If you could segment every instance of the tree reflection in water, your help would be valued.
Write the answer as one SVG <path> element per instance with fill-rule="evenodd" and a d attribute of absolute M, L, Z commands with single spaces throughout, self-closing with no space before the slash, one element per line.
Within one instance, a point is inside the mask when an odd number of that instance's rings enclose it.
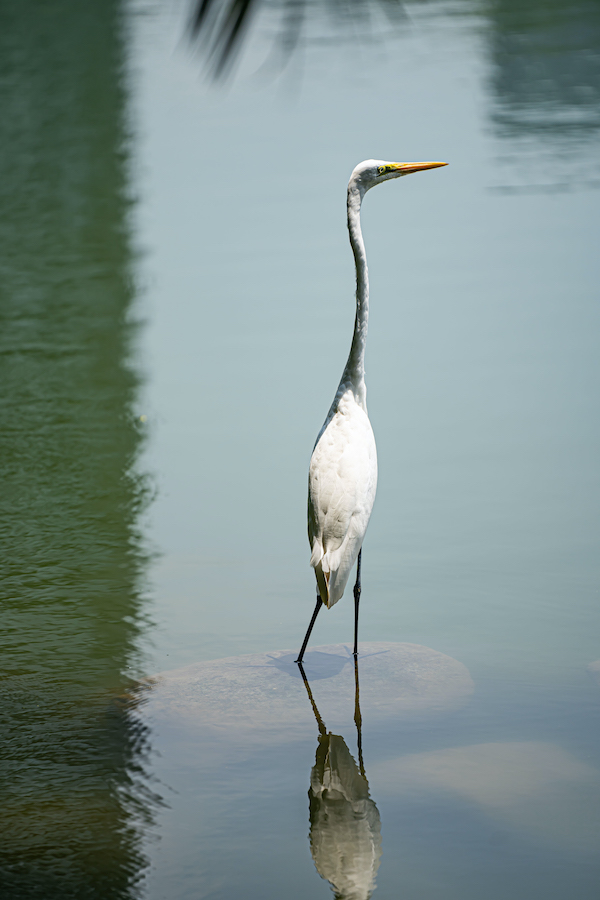
<path fill-rule="evenodd" d="M 493 108 L 492 119 L 499 135 L 509 138 L 531 135 L 546 138 L 562 139 L 571 137 L 578 140 L 596 133 L 600 127 L 600 4 L 595 0 L 530 0 L 526 4 L 515 0 L 496 0 L 486 6 L 489 18 L 486 30 L 492 70 L 491 84 Z"/>
<path fill-rule="evenodd" d="M 301 664 L 299 666 L 319 730 L 318 746 L 309 790 L 310 830 L 311 852 L 317 871 L 332 887 L 336 900 L 368 900 L 375 888 L 375 880 L 381 856 L 380 816 L 375 802 L 371 799 L 362 756 L 362 722 L 360 713 L 358 663 L 355 658 L 355 719 L 357 734 L 359 762 L 357 766 L 342 736 L 328 732 L 316 706 L 308 680 Z"/>
<path fill-rule="evenodd" d="M 3 550 L 3 685 L 1 703 L 3 750 L 3 836 L 0 845 L 0 894 L 7 898 L 124 900 L 133 894 L 144 865 L 136 822 L 148 814 L 151 803 L 143 790 L 141 769 L 147 736 L 132 710 L 137 700 L 126 692 L 143 625 L 140 580 L 145 562 L 135 526 L 143 491 L 132 470 L 142 435 L 132 416 L 138 380 L 130 363 L 129 310 L 132 298 L 125 190 L 125 139 L 119 4 L 114 0 L 21 1 L 0 10 L 0 88 L 3 102 L 0 186 L 0 238 L 3 294 L 0 312 L 0 425 L 3 435 L 0 531 Z"/>
<path fill-rule="evenodd" d="M 268 5 L 259 0 L 197 0 L 192 7 L 190 32 L 200 43 L 209 72 L 218 79 L 229 73 L 249 36 L 251 25 L 263 9 L 280 13 L 280 26 L 276 44 L 284 63 L 315 22 L 327 22 L 334 33 L 361 39 L 368 35 L 372 24 L 383 11 L 384 27 L 378 29 L 379 36 L 393 37 L 403 33 L 403 26 L 425 11 L 429 15 L 451 11 L 475 22 L 484 37 L 483 47 L 489 61 L 491 74 L 487 84 L 489 96 L 489 115 L 497 136 L 511 140 L 517 137 L 533 137 L 546 142 L 578 142 L 596 134 L 600 128 L 600 4 L 595 0 L 503 0 L 466 0 L 457 6 L 442 0 L 403 3 L 398 0 L 350 0 L 346 5 L 327 0 L 310 5 L 303 0 L 282 0 Z M 395 52 L 403 53 L 400 42 Z M 320 34 L 318 24 L 312 33 Z"/>

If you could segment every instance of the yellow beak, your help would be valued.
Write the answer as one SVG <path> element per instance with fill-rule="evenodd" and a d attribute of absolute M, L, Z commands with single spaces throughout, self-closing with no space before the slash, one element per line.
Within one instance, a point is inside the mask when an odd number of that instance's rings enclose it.
<path fill-rule="evenodd" d="M 396 163 L 389 166 L 389 170 L 398 171 L 405 175 L 420 171 L 448 165 L 446 162 L 439 162 L 423 162 L 401 163 Z"/>

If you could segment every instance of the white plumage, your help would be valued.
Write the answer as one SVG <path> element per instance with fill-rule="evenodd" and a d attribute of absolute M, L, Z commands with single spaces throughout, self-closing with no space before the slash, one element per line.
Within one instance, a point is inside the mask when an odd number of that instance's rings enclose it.
<path fill-rule="evenodd" d="M 341 599 L 364 538 L 374 502 L 377 482 L 377 460 L 375 439 L 365 406 L 358 401 L 351 384 L 340 398 L 313 451 L 309 471 L 308 529 L 312 553 L 310 563 L 314 568 L 322 602 L 329 608 Z"/>
<path fill-rule="evenodd" d="M 322 602 L 329 609 L 342 597 L 352 568 L 360 552 L 375 499 L 377 480 L 377 460 L 374 436 L 367 414 L 364 360 L 368 324 L 369 290 L 367 262 L 360 224 L 360 209 L 365 193 L 376 184 L 414 172 L 446 165 L 441 162 L 409 163 L 390 163 L 379 160 L 368 160 L 359 164 L 353 171 L 348 184 L 347 211 L 348 230 L 356 268 L 356 313 L 354 331 L 350 352 L 335 398 L 315 444 L 309 467 L 308 513 L 308 534 L 312 552 L 310 562 L 315 570 L 318 592 L 317 604 L 298 658 L 300 663 Z M 355 590 L 355 633 L 354 652 L 357 653 L 358 602 L 360 594 L 360 581 L 358 575 Z"/>

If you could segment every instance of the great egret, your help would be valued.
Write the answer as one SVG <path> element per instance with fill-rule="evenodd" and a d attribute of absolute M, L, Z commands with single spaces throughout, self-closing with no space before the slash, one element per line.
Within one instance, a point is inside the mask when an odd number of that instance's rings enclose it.
<path fill-rule="evenodd" d="M 364 361 L 368 322 L 369 283 L 366 255 L 360 224 L 360 209 L 365 193 L 377 184 L 412 173 L 447 165 L 443 162 L 395 163 L 378 160 L 366 160 L 357 165 L 350 177 L 347 194 L 347 225 L 356 268 L 356 316 L 350 353 L 331 407 L 316 440 L 309 467 L 308 516 L 308 534 L 312 552 L 310 563 L 314 568 L 317 582 L 317 602 L 297 662 L 301 663 L 309 638 L 322 605 L 331 608 L 343 595 L 352 567 L 357 560 L 357 575 L 354 591 L 355 610 L 354 655 L 358 652 L 358 611 L 361 588 L 361 549 L 375 498 L 377 478 L 377 461 L 375 440 L 367 412 Z"/>

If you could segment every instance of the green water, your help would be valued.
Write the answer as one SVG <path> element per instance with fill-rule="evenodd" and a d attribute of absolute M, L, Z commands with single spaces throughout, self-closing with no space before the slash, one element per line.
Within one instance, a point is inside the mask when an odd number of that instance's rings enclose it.
<path fill-rule="evenodd" d="M 3 834 L 0 843 L 0 893 L 8 898 L 196 898 L 332 896 L 311 858 L 308 788 L 318 746 L 316 724 L 299 740 L 213 738 L 145 715 L 134 679 L 194 662 L 298 647 L 315 601 L 305 530 L 306 464 L 347 355 L 352 323 L 353 272 L 344 219 L 345 182 L 361 158 L 446 159 L 451 165 L 371 192 L 365 202 L 363 224 L 371 273 L 372 312 L 367 357 L 369 409 L 380 452 L 379 493 L 364 550 L 361 637 L 366 641 L 408 641 L 431 647 L 467 665 L 476 685 L 473 701 L 453 714 L 379 722 L 363 707 L 364 762 L 383 837 L 376 897 L 594 899 L 598 893 L 597 826 L 599 687 L 586 667 L 598 658 L 598 256 L 600 24 L 596 2 L 411 4 L 395 28 L 377 16 L 364 39 L 311 12 L 297 52 L 280 76 L 270 54 L 277 19 L 266 9 L 249 34 L 237 79 L 220 89 L 201 80 L 201 61 L 182 40 L 186 16 L 179 5 L 53 2 L 5 4 L 0 12 L 1 192 L 0 407 L 1 432 Z M 346 599 L 318 621 L 314 644 L 350 642 L 353 610 Z M 351 711 L 320 709 L 359 763 Z M 513 772 L 534 781 L 537 771 L 551 773 L 533 802 Z M 448 781 L 431 781 L 438 760 L 457 760 Z M 488 793 L 463 782 L 479 766 Z M 517 756 L 498 761 L 493 748 L 509 743 Z"/>
<path fill-rule="evenodd" d="M 2 100 L 1 204 L 2 286 L 0 338 L 2 450 L 2 725 L 3 815 L 0 892 L 4 898 L 128 897 L 143 863 L 130 813 L 139 806 L 134 784 L 145 731 L 129 717 L 132 699 L 122 698 L 145 624 L 140 578 L 145 564 L 136 523 L 142 495 L 139 479 L 132 473 L 141 440 L 132 410 L 139 381 L 131 362 L 131 254 L 128 235 L 124 142 L 124 95 L 120 74 L 123 52 L 117 3 L 67 3 L 27 3 L 2 6 L 0 73 Z"/>

